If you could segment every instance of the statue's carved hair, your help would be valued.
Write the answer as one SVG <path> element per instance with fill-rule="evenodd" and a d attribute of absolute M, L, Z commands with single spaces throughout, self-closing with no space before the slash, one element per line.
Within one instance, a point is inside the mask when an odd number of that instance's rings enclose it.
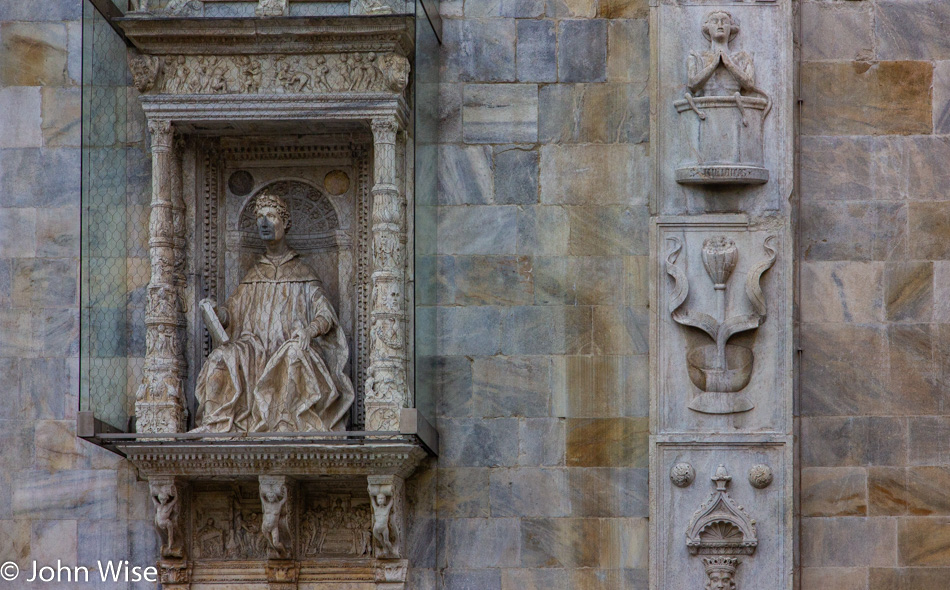
<path fill-rule="evenodd" d="M 270 207 L 276 209 L 279 215 L 283 221 L 285 226 L 285 230 L 289 229 L 291 225 L 291 220 L 290 209 L 284 199 L 277 195 L 269 192 L 266 188 L 257 196 L 254 208 L 255 216 L 259 216 L 262 209 L 266 207 Z"/>
<path fill-rule="evenodd" d="M 707 14 L 703 21 L 702 30 L 703 35 L 707 40 L 711 40 L 711 34 L 709 28 L 709 22 L 714 15 L 722 14 L 727 16 L 732 24 L 729 39 L 730 42 L 737 36 L 740 30 L 740 23 L 738 19 L 728 12 L 721 10 L 716 10 Z"/>

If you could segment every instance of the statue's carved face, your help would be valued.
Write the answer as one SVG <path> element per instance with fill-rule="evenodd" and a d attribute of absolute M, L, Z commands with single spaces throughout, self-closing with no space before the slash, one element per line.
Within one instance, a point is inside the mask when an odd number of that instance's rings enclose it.
<path fill-rule="evenodd" d="M 731 39 L 734 26 L 732 18 L 728 13 L 722 12 L 713 12 L 707 18 L 705 22 L 704 27 L 711 39 L 717 42 L 727 42 Z"/>
<path fill-rule="evenodd" d="M 286 230 L 285 224 L 278 210 L 273 207 L 263 207 L 257 211 L 257 224 L 260 238 L 266 242 L 273 242 L 282 240 L 285 236 Z"/>
<path fill-rule="evenodd" d="M 708 574 L 708 578 L 706 586 L 706 590 L 735 590 L 736 586 L 732 578 L 732 573 L 727 571 L 713 571 Z"/>

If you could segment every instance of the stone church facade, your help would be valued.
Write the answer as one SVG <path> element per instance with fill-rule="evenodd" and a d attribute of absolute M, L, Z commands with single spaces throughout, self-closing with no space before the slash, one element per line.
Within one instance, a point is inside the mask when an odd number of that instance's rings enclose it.
<path fill-rule="evenodd" d="M 745 589 L 927 590 L 950 586 L 950 410 L 946 408 L 950 347 L 950 182 L 950 4 L 939 0 L 238 0 L 0 1 L 0 380 L 6 392 L 0 411 L 0 562 L 1 588 L 155 588 L 157 582 L 99 581 L 97 563 L 112 560 L 155 569 L 165 588 L 435 589 Z M 224 307 L 263 254 L 256 197 L 278 193 L 289 210 L 287 242 L 320 278 L 332 311 L 313 337 L 339 332 L 353 393 L 344 429 L 276 426 L 249 407 L 248 427 L 209 434 L 202 368 L 222 342 L 202 298 Z M 28 582 L 33 566 L 88 567 L 91 581 Z M 290 399 L 286 378 L 269 399 Z M 333 365 L 322 343 L 313 363 Z"/>

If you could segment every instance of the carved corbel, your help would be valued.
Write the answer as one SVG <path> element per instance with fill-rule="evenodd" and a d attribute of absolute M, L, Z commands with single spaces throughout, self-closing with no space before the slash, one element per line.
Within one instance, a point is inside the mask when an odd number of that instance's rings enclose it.
<path fill-rule="evenodd" d="M 128 64 L 133 80 L 133 84 L 139 92 L 145 93 L 153 89 L 156 85 L 157 81 L 163 70 L 163 61 L 158 56 L 145 55 L 134 49 L 130 49 L 128 53 Z"/>
<path fill-rule="evenodd" d="M 155 511 L 154 523 L 161 539 L 160 555 L 164 559 L 186 559 L 182 518 L 185 487 L 185 483 L 173 476 L 154 476 L 149 478 L 149 492 Z"/>
<path fill-rule="evenodd" d="M 294 496 L 294 479 L 284 476 L 260 475 L 259 480 L 259 491 L 263 512 L 261 531 L 268 544 L 268 558 L 274 560 L 285 560 L 291 558 L 293 554 L 291 525 Z"/>
<path fill-rule="evenodd" d="M 393 475 L 368 476 L 368 488 L 373 514 L 373 524 L 372 531 L 374 555 L 379 559 L 398 559 L 404 556 L 403 546 L 404 542 L 405 518 L 405 504 L 404 481 L 401 477 Z"/>

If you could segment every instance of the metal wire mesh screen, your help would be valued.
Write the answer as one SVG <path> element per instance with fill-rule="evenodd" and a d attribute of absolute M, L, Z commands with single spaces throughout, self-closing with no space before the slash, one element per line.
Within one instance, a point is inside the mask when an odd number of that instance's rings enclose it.
<path fill-rule="evenodd" d="M 83 8 L 83 51 L 82 254 L 81 410 L 92 411 L 96 418 L 118 429 L 126 430 L 136 387 L 140 379 L 145 354 L 144 327 L 145 288 L 148 280 L 147 225 L 150 174 L 148 156 L 144 148 L 145 122 L 129 80 L 125 43 L 87 0 Z"/>

